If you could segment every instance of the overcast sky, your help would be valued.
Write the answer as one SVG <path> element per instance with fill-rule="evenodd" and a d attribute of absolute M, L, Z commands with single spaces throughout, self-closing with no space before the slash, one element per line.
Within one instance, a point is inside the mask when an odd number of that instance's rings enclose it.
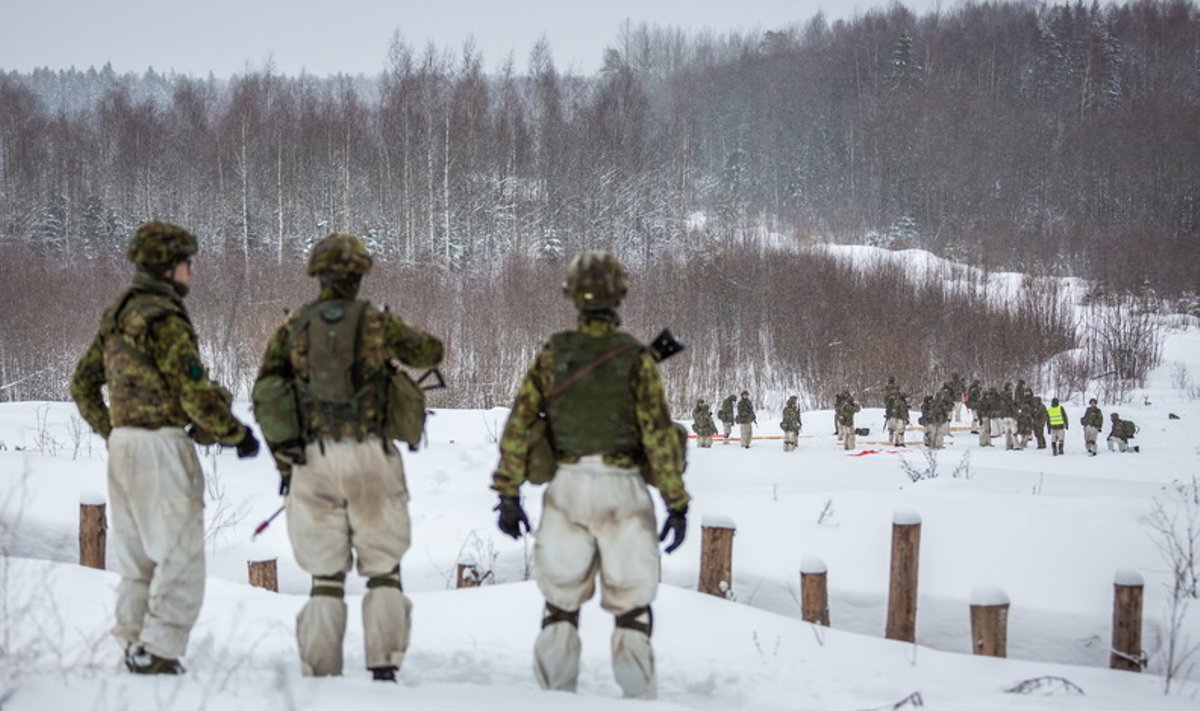
<path fill-rule="evenodd" d="M 375 74 L 383 69 L 392 35 L 397 29 L 409 44 L 421 50 L 429 40 L 442 47 L 459 48 L 468 37 L 473 37 L 490 72 L 513 53 L 518 72 L 526 68 L 529 50 L 543 33 L 550 43 L 558 69 L 590 74 L 598 69 L 606 46 L 613 43 L 623 19 L 697 30 L 708 28 L 719 31 L 780 28 L 809 18 L 821 9 L 829 19 L 847 18 L 887 3 L 881 0 L 240 0 L 1 0 L 0 5 L 0 69 L 27 72 L 38 67 L 85 69 L 111 63 L 116 72 L 173 71 L 202 77 L 211 72 L 220 78 L 264 67 L 269 59 L 280 74 Z M 905 4 L 916 13 L 933 7 L 938 0 L 908 0 Z"/>

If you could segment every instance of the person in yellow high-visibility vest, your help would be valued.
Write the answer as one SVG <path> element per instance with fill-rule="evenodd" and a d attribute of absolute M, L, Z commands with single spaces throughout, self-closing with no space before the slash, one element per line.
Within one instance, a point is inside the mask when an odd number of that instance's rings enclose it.
<path fill-rule="evenodd" d="M 1047 426 L 1051 437 L 1052 455 L 1064 455 L 1065 430 L 1069 427 L 1065 410 L 1057 398 L 1053 398 L 1051 404 L 1047 409 Z"/>

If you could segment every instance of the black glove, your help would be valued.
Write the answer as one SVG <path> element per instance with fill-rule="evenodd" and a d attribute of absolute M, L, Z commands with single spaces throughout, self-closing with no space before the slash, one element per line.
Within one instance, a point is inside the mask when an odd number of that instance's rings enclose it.
<path fill-rule="evenodd" d="M 492 510 L 499 510 L 498 527 L 503 533 L 519 540 L 522 534 L 521 525 L 524 525 L 525 533 L 532 530 L 529 520 L 517 496 L 501 496 L 498 504 Z"/>
<path fill-rule="evenodd" d="M 685 505 L 682 510 L 668 512 L 668 516 L 664 523 L 660 535 L 660 542 L 666 540 L 669 534 L 672 536 L 672 541 L 665 549 L 665 553 L 670 554 L 682 544 L 686 535 L 687 525 L 687 515 L 688 507 Z"/>
<path fill-rule="evenodd" d="M 290 489 L 291 470 L 287 471 L 281 471 L 280 473 L 279 496 L 286 496 Z"/>
<path fill-rule="evenodd" d="M 250 428 L 246 426 L 244 437 L 235 445 L 238 458 L 243 459 L 256 457 L 260 449 L 260 444 Z"/>

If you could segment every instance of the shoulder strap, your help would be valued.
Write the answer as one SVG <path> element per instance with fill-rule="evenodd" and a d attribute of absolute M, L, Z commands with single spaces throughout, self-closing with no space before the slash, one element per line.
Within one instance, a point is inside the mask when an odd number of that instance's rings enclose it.
<path fill-rule="evenodd" d="M 624 352 L 642 346 L 638 341 L 632 339 L 617 346 L 602 354 L 570 375 L 555 387 L 546 397 L 547 401 L 552 400 L 581 380 L 590 372 Z"/>

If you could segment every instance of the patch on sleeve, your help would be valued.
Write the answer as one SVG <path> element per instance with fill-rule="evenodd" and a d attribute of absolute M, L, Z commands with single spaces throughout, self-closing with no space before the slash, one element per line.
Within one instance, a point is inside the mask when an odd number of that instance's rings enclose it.
<path fill-rule="evenodd" d="M 195 381 L 202 379 L 204 375 L 204 369 L 200 362 L 195 358 L 189 358 L 186 367 L 186 373 L 187 377 Z"/>

